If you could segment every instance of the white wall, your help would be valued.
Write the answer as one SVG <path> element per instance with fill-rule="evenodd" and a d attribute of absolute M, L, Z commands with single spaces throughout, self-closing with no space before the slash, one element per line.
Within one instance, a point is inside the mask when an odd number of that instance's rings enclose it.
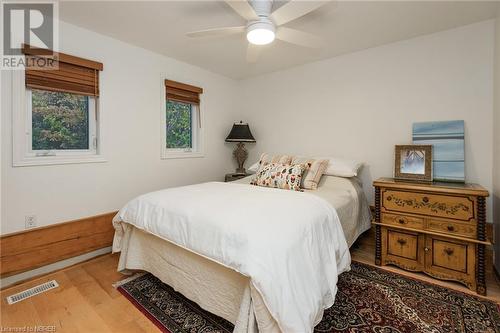
<path fill-rule="evenodd" d="M 382 176 L 392 176 L 394 145 L 411 143 L 412 122 L 464 119 L 466 128 L 466 181 L 479 183 L 491 190 L 492 184 L 493 56 L 494 20 L 475 24 L 366 50 L 250 79 L 243 82 L 242 90 L 241 117 L 249 123 L 258 143 L 251 150 L 251 163 L 264 151 L 311 155 L 327 155 L 351 158 L 367 162 L 361 177 L 370 201 L 373 201 L 372 180 Z M 488 221 L 492 220 L 490 199 L 488 207 Z"/>
<path fill-rule="evenodd" d="M 162 188 L 210 180 L 222 180 L 224 173 L 233 170 L 231 151 L 233 147 L 223 142 L 233 121 L 241 119 L 249 122 L 257 141 L 257 145 L 249 145 L 251 163 L 264 151 L 285 152 L 310 155 L 328 155 L 348 157 L 367 162 L 362 177 L 369 200 L 373 200 L 372 180 L 381 176 L 391 176 L 393 167 L 393 145 L 411 143 L 411 124 L 418 121 L 464 119 L 466 124 L 466 181 L 479 183 L 491 190 L 493 186 L 493 53 L 494 21 L 488 21 L 366 50 L 239 82 L 209 72 L 71 25 L 63 24 L 61 28 L 61 51 L 104 62 L 104 70 L 101 75 L 103 142 L 107 163 L 12 168 L 11 113 L 11 96 L 9 75 L 2 73 L 1 118 L 1 234 L 24 230 L 24 215 L 36 214 L 39 226 L 90 216 L 119 209 L 127 200 L 141 193 Z M 204 87 L 203 102 L 205 137 L 205 159 L 160 160 L 160 122 L 162 83 L 159 72 L 173 79 Z M 488 203 L 488 221 L 492 221 L 491 199 Z M 497 117 L 495 133 L 499 133 Z"/>
<path fill-rule="evenodd" d="M 24 215 L 36 214 L 39 226 L 51 224 L 112 211 L 118 209 L 136 195 L 157 189 L 210 180 L 222 180 L 225 173 L 232 169 L 231 158 L 232 146 L 223 143 L 233 121 L 238 120 L 232 116 L 235 105 L 236 82 L 230 79 L 68 24 L 63 23 L 60 28 L 60 43 L 62 52 L 100 61 L 104 64 L 104 70 L 101 74 L 101 95 L 102 137 L 106 163 L 24 167 L 12 168 L 11 111 L 11 94 L 10 73 L 2 73 L 1 118 L 2 189 L 1 234 L 24 230 Z M 164 111 L 160 102 L 163 91 L 161 73 L 171 79 L 193 84 L 203 87 L 202 110 L 205 116 L 203 124 L 205 132 L 205 158 L 160 160 L 160 112 Z"/>
<path fill-rule="evenodd" d="M 494 157 L 492 172 L 493 170 L 493 191 L 492 195 L 493 199 L 493 217 L 495 225 L 494 227 L 495 231 L 495 266 L 498 272 L 500 272 L 500 5 L 499 3 L 495 28 L 495 73 L 494 96 L 494 106 L 493 129 L 494 136 L 493 141 L 493 159 Z"/>

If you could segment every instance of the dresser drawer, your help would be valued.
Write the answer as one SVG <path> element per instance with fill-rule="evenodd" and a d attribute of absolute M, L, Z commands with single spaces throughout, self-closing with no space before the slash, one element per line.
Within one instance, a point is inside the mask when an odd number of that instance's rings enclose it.
<path fill-rule="evenodd" d="M 432 274 L 440 275 L 446 278 L 446 275 L 458 277 L 461 276 L 461 281 L 465 283 L 473 281 L 475 276 L 475 266 L 474 262 L 475 256 L 475 244 L 433 236 L 426 236 L 426 243 L 427 254 L 426 263 L 426 271 Z"/>
<path fill-rule="evenodd" d="M 426 229 L 430 231 L 439 232 L 449 235 L 455 235 L 475 239 L 477 234 L 476 224 L 464 222 L 445 221 L 435 220 L 430 219 L 427 224 Z"/>
<path fill-rule="evenodd" d="M 424 228 L 424 221 L 422 218 L 418 218 L 407 216 L 395 214 L 382 214 L 382 223 L 387 224 L 416 229 L 420 230 Z"/>
<path fill-rule="evenodd" d="M 467 245 L 456 243 L 449 241 L 434 239 L 432 241 L 432 266 L 435 266 L 443 268 L 460 272 L 467 273 Z"/>
<path fill-rule="evenodd" d="M 387 230 L 387 254 L 412 260 L 418 260 L 418 235 L 405 233 L 392 230 Z"/>
<path fill-rule="evenodd" d="M 382 191 L 382 206 L 385 210 L 389 211 L 405 213 L 418 214 L 467 221 L 474 219 L 474 202 L 467 197 L 442 195 L 438 194 L 433 194 L 386 189 Z"/>

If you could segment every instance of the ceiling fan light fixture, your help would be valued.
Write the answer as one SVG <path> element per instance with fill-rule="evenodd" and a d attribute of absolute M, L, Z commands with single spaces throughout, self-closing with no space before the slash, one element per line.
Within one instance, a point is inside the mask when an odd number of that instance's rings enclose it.
<path fill-rule="evenodd" d="M 269 22 L 264 22 L 260 21 L 249 25 L 247 29 L 247 39 L 251 44 L 260 45 L 264 45 L 269 44 L 273 42 L 275 38 L 275 28 L 273 24 Z"/>

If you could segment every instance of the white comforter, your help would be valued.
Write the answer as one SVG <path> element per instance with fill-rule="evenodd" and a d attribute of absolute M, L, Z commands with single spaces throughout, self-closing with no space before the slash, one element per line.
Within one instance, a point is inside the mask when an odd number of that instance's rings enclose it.
<path fill-rule="evenodd" d="M 212 182 L 152 192 L 135 198 L 120 210 L 113 222 L 116 229 L 114 247 L 119 248 L 122 226 L 121 222 L 125 222 L 217 262 L 250 277 L 251 283 L 261 294 L 268 308 L 283 332 L 309 333 L 321 319 L 324 310 L 333 304 L 337 288 L 338 275 L 350 268 L 350 253 L 336 211 L 328 202 L 321 198 L 307 193 L 273 189 L 241 184 Z"/>

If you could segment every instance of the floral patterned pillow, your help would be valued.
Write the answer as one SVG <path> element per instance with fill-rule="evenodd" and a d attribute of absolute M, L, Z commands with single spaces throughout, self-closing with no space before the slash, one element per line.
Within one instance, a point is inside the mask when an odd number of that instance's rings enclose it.
<path fill-rule="evenodd" d="M 297 191 L 301 191 L 301 184 L 302 176 L 306 168 L 306 164 L 296 164 L 292 165 L 288 164 L 270 163 L 259 169 L 251 183 L 253 185 L 268 187 L 291 190 Z"/>

